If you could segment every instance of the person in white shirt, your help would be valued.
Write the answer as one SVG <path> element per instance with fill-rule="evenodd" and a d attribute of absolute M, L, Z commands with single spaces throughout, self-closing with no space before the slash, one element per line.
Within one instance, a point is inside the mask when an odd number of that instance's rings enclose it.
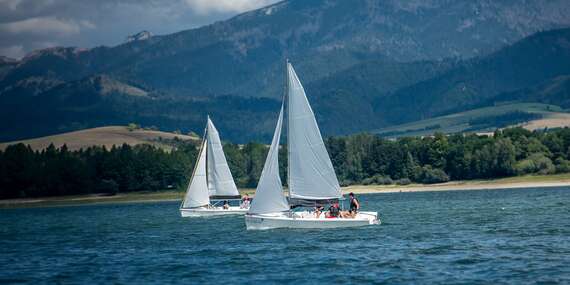
<path fill-rule="evenodd" d="M 248 209 L 250 206 L 251 199 L 246 193 L 242 199 L 242 201 L 240 207 L 240 208 L 244 209 Z"/>

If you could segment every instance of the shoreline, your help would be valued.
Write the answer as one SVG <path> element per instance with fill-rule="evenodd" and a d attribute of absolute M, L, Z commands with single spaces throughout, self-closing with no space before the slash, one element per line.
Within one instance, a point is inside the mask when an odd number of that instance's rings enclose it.
<path fill-rule="evenodd" d="M 468 191 L 489 190 L 539 188 L 565 187 L 570 185 L 570 181 L 565 181 L 563 182 L 537 182 L 531 183 L 527 182 L 513 183 L 490 183 L 486 182 L 480 183 L 474 183 L 450 182 L 430 185 L 414 184 L 404 186 L 392 185 L 385 186 L 373 185 L 357 185 L 345 187 L 342 188 L 344 195 L 352 192 L 356 194 L 367 194 L 390 193 L 402 193 L 425 192 L 454 191 Z"/>
<path fill-rule="evenodd" d="M 359 194 L 399 193 L 422 192 L 445 191 L 461 191 L 503 189 L 538 188 L 561 187 L 570 186 L 570 174 L 558 174 L 554 175 L 537 175 L 521 176 L 488 180 L 477 180 L 457 181 L 435 184 L 386 185 L 354 185 L 346 187 L 342 187 L 342 191 L 345 195 L 351 192 Z M 25 198 L 0 200 L 0 209 L 26 208 L 72 206 L 104 204 L 125 203 L 151 203 L 173 201 L 180 201 L 185 193 L 182 192 L 170 190 L 168 191 L 122 193 L 114 195 L 93 194 L 38 198 Z M 242 194 L 254 195 L 255 189 L 239 189 Z"/>

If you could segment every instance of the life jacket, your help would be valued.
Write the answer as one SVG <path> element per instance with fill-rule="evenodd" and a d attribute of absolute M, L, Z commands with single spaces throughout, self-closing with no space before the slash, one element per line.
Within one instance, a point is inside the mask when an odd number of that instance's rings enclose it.
<path fill-rule="evenodd" d="M 340 213 L 340 212 L 339 208 L 334 206 L 330 206 L 329 211 L 329 215 L 332 217 L 338 217 Z"/>
<path fill-rule="evenodd" d="M 350 205 L 350 210 L 354 212 L 355 211 L 357 210 L 357 206 L 356 202 L 359 201 L 355 198 L 353 198 L 352 200 L 351 198 Z"/>

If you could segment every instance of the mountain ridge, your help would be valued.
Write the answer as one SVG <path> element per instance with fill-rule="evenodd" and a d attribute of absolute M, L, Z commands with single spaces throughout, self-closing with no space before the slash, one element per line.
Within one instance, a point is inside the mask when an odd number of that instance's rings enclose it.
<path fill-rule="evenodd" d="M 393 1 L 289 0 L 236 16 L 230 19 L 199 28 L 109 47 L 85 48 L 53 48 L 31 54 L 15 64 L 0 68 L 0 97 L 1 141 L 109 124 L 125 124 L 132 121 L 169 130 L 175 129 L 200 131 L 207 112 L 221 119 L 216 123 L 231 140 L 242 142 L 252 139 L 268 139 L 283 90 L 283 60 L 290 57 L 307 91 L 324 135 L 358 132 L 437 115 L 485 102 L 502 93 L 523 89 L 566 72 L 547 72 L 548 76 L 527 72 L 530 79 L 509 83 L 506 77 L 495 80 L 470 79 L 469 94 L 457 93 L 457 80 L 466 80 L 477 65 L 485 67 L 481 62 L 534 32 L 570 25 L 570 5 L 561 0 L 548 2 L 530 1 L 521 4 L 517 1 L 490 2 L 482 0 L 472 1 Z M 126 91 L 113 89 L 112 96 L 99 96 L 88 79 L 103 76 L 119 85 L 137 88 L 149 96 L 127 96 Z M 78 101 L 91 98 L 81 109 L 74 105 L 73 97 Z M 497 63 L 498 67 L 509 75 L 509 64 Z M 35 105 L 46 106 L 40 111 L 29 109 Z M 551 65 L 560 59 L 548 58 Z M 247 133 L 242 129 L 245 124 L 251 129 Z M 569 40 L 565 35 L 557 39 Z"/>

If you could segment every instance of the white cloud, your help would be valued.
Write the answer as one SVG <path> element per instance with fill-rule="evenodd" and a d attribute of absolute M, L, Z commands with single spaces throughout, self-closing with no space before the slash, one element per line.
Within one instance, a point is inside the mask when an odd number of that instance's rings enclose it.
<path fill-rule="evenodd" d="M 20 59 L 26 55 L 24 54 L 26 54 L 22 45 L 14 45 L 12 46 L 4 47 L 0 47 L 0 55 L 6 56 L 11 58 Z"/>
<path fill-rule="evenodd" d="M 122 43 L 127 35 L 136 33 L 143 30 L 148 30 L 158 35 L 167 34 L 198 27 L 228 18 L 242 12 L 274 3 L 280 0 L 121 0 L 0 0 L 0 49 L 0 55 L 7 51 L 11 54 L 18 54 L 16 47 L 6 51 L 8 47 L 21 46 L 26 53 L 37 49 L 54 45 L 88 47 L 103 45 L 114 45 Z"/>
<path fill-rule="evenodd" d="M 96 25 L 90 21 L 86 20 L 83 20 L 79 21 L 79 23 L 82 27 L 90 29 L 95 29 L 96 27 Z"/>
<path fill-rule="evenodd" d="M 201 14 L 207 14 L 211 12 L 218 12 L 222 13 L 233 12 L 242 12 L 262 7 L 277 2 L 276 0 L 185 0 L 186 4 L 198 13 Z"/>
<path fill-rule="evenodd" d="M 24 34 L 49 35 L 64 36 L 76 34 L 80 33 L 81 25 L 72 20 L 64 20 L 53 17 L 37 17 L 35 18 L 30 18 L 23 20 L 0 24 L 0 32 L 15 34 Z"/>

